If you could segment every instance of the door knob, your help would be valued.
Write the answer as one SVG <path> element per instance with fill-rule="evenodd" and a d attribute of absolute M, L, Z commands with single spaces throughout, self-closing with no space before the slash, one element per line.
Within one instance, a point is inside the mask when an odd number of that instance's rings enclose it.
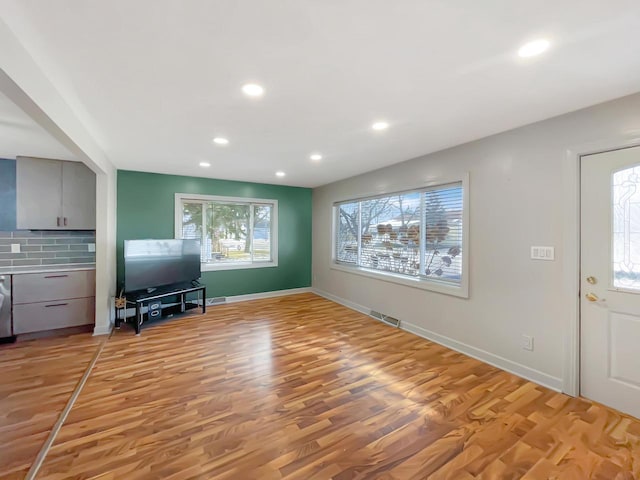
<path fill-rule="evenodd" d="M 593 293 L 590 292 L 585 295 L 585 297 L 588 301 L 593 302 L 599 301 L 598 300 L 598 296 Z"/>

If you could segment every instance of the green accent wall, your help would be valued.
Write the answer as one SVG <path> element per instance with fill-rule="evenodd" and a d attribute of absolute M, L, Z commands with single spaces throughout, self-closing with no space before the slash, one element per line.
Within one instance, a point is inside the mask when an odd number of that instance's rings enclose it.
<path fill-rule="evenodd" d="M 175 193 L 185 193 L 271 199 L 278 199 L 278 267 L 273 267 L 206 272 L 202 272 L 202 282 L 207 286 L 207 297 L 230 296 L 305 287 L 311 286 L 311 255 L 312 239 L 311 235 L 312 197 L 311 189 L 274 185 L 119 170 L 117 178 L 117 235 L 118 291 L 123 281 L 123 251 L 124 239 L 174 238 Z"/>

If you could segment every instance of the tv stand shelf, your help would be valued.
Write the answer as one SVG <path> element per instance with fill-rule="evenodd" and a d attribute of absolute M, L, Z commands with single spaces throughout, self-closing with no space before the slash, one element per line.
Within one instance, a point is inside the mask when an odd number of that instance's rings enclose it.
<path fill-rule="evenodd" d="M 119 328 L 122 321 L 126 322 L 129 318 L 127 315 L 127 306 L 131 306 L 135 305 L 135 317 L 132 319 L 136 334 L 139 335 L 144 319 L 143 306 L 147 305 L 151 302 L 173 296 L 179 296 L 180 313 L 186 312 L 188 302 L 185 297 L 189 293 L 198 292 L 198 301 L 202 309 L 202 314 L 206 313 L 206 286 L 200 285 L 184 284 L 158 288 L 150 292 L 144 291 L 128 292 L 124 294 L 126 301 L 125 307 L 116 308 L 115 328 Z M 175 307 L 175 302 L 170 305 Z M 122 314 L 124 309 L 124 319 Z"/>

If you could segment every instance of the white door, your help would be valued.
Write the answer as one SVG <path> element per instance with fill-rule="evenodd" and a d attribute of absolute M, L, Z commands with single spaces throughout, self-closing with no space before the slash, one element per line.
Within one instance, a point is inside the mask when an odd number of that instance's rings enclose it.
<path fill-rule="evenodd" d="M 640 146 L 586 156 L 581 159 L 581 303 L 581 395 L 640 418 Z"/>

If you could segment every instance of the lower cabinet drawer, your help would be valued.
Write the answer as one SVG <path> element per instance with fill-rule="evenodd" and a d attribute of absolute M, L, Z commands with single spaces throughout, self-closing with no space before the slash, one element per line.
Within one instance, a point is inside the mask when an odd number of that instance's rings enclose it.
<path fill-rule="evenodd" d="M 79 271 L 69 271 L 38 273 L 26 273 L 13 275 L 13 304 L 21 304 L 50 301 L 58 299 L 86 298 L 95 296 L 95 270 L 83 270 Z"/>
<path fill-rule="evenodd" d="M 95 301 L 94 297 L 87 297 L 78 299 L 62 300 L 24 304 L 13 305 L 13 330 L 14 334 L 20 334 L 76 326 L 90 324 L 94 324 L 94 307 Z"/>

